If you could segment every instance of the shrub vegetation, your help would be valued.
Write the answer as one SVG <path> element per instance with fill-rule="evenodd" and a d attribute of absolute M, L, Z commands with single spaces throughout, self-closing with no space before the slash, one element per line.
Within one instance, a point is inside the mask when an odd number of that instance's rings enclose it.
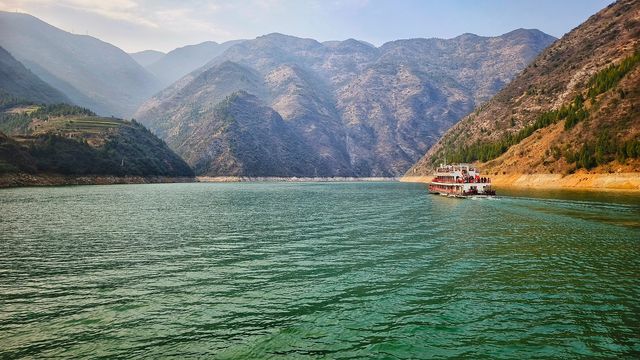
<path fill-rule="evenodd" d="M 451 148 L 451 143 L 445 144 L 446 153 L 433 157 L 432 163 L 436 164 L 444 154 L 449 162 L 469 162 L 478 161 L 485 162 L 496 158 L 503 154 L 512 146 L 519 143 L 531 135 L 537 130 L 565 119 L 564 129 L 568 131 L 590 116 L 585 106 L 585 98 L 582 94 L 578 94 L 571 103 L 567 104 L 556 110 L 550 110 L 539 115 L 534 122 L 515 133 L 506 134 L 496 141 L 480 141 L 470 145 Z M 639 139 L 634 139 L 622 142 L 618 146 L 608 131 L 603 130 L 598 133 L 596 143 L 584 144 L 576 153 L 565 152 L 564 156 L 569 163 L 576 163 L 577 167 L 589 169 L 597 165 L 606 164 L 615 158 L 622 162 L 628 158 L 636 158 L 640 157 Z M 586 94 L 593 104 L 597 101 L 597 96 L 615 87 L 618 82 L 640 62 L 640 52 L 636 51 L 632 56 L 626 58 L 618 64 L 613 64 L 597 73 L 589 80 Z"/>

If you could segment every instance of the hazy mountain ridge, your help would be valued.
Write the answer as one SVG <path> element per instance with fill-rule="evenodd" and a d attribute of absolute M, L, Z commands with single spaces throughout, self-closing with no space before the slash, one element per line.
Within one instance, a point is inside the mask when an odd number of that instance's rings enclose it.
<path fill-rule="evenodd" d="M 188 82 L 199 91 L 190 94 L 182 90 L 176 82 L 173 87 L 164 90 L 143 105 L 138 113 L 143 112 L 155 120 L 153 131 L 173 146 L 181 142 L 184 137 L 200 122 L 202 114 L 213 108 L 218 103 L 209 101 L 211 97 L 223 99 L 241 88 L 256 94 L 266 94 L 267 91 L 261 78 L 255 71 L 241 65 L 230 62 L 224 62 L 201 73 Z M 171 103 L 173 107 L 171 112 L 165 112 L 160 106 L 156 99 L 159 95 Z"/>
<path fill-rule="evenodd" d="M 132 58 L 142 66 L 146 68 L 148 66 L 154 63 L 159 60 L 167 54 L 159 51 L 153 50 L 144 50 L 139 52 L 129 53 Z"/>
<path fill-rule="evenodd" d="M 303 39 L 280 34 L 270 34 L 234 45 L 201 68 L 189 74 L 142 105 L 135 116 L 163 136 L 163 132 L 174 133 L 188 124 L 207 120 L 202 116 L 206 109 L 237 90 L 243 90 L 255 95 L 278 112 L 289 126 L 295 129 L 310 147 L 325 160 L 323 168 L 330 169 L 321 176 L 392 176 L 404 173 L 445 130 L 473 108 L 477 103 L 486 99 L 527 64 L 533 56 L 553 41 L 552 37 L 533 30 L 519 30 L 493 38 L 464 35 L 450 40 L 430 39 L 414 39 L 388 43 L 378 48 L 353 39 L 323 44 L 311 39 Z M 203 73 L 229 62 L 238 64 L 255 75 L 237 74 L 236 80 L 229 79 L 234 85 L 223 88 L 220 82 L 203 81 Z M 474 56 L 468 61 L 467 54 L 475 51 Z M 167 138 L 171 147 L 177 145 Z M 206 175 L 227 175 L 216 173 Z"/>
<path fill-rule="evenodd" d="M 160 86 L 158 80 L 119 48 L 90 36 L 72 34 L 54 27 L 30 15 L 17 13 L 0 12 L 0 45 L 10 52 L 13 56 L 40 78 L 65 94 L 70 100 L 79 105 L 90 108 L 102 115 L 130 116 L 138 108 L 139 104 L 158 90 Z"/>
<path fill-rule="evenodd" d="M 640 157 L 640 130 L 640 68 L 637 64 L 640 47 L 640 4 L 636 1 L 619 1 L 594 15 L 548 48 L 529 66 L 491 100 L 451 128 L 441 140 L 408 172 L 406 176 L 425 176 L 439 161 L 466 161 L 481 160 L 486 171 L 496 174 L 523 173 L 570 173 L 579 168 L 594 168 L 596 172 L 640 171 L 640 167 L 635 157 Z M 625 71 L 620 70 L 624 62 L 630 64 Z"/>
<path fill-rule="evenodd" d="M 10 95 L 15 98 L 32 102 L 49 104 L 71 102 L 66 96 L 43 81 L 26 68 L 9 53 L 4 48 L 0 47 L 0 91 Z"/>
<path fill-rule="evenodd" d="M 166 87 L 191 72 L 201 67 L 226 50 L 230 47 L 243 41 L 244 40 L 235 40 L 222 43 L 210 41 L 178 48 L 171 51 L 145 66 L 147 70 L 153 74 L 160 80 L 162 87 Z"/>

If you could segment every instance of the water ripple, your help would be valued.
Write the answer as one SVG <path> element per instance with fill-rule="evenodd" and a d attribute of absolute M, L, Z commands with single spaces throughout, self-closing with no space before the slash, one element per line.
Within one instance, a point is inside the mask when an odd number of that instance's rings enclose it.
<path fill-rule="evenodd" d="M 0 358 L 291 358 L 513 358 L 636 357 L 640 352 L 640 204 L 635 197 L 612 201 L 575 195 L 566 198 L 504 197 L 491 201 L 464 201 L 428 196 L 421 185 L 391 183 L 295 184 L 189 184 L 94 186 L 0 190 Z"/>

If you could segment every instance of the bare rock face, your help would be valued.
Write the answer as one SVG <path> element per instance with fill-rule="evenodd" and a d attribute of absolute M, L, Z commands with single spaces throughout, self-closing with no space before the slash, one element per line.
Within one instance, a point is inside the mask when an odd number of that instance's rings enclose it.
<path fill-rule="evenodd" d="M 292 133 L 304 146 L 289 147 L 287 151 L 304 151 L 300 153 L 286 153 L 288 158 L 307 159 L 312 166 L 299 166 L 300 176 L 397 176 L 403 174 L 448 128 L 478 105 L 487 100 L 507 83 L 541 51 L 555 39 L 539 31 L 520 29 L 498 37 L 483 37 L 467 34 L 449 40 L 433 39 L 413 39 L 390 42 L 378 48 L 358 40 L 325 43 L 278 34 L 270 34 L 234 45 L 203 67 L 187 75 L 142 105 L 135 116 L 164 139 L 193 165 L 199 174 L 213 176 L 237 175 L 256 176 L 257 169 L 250 166 L 227 168 L 220 166 L 196 166 L 196 161 L 204 161 L 198 152 L 205 148 L 202 144 L 196 146 L 184 140 L 194 136 L 204 142 L 215 142 L 218 138 L 231 136 L 222 128 L 204 137 L 195 133 L 204 129 L 199 125 L 209 122 L 210 110 L 239 89 L 255 96 L 262 106 L 268 107 L 282 118 L 287 134 Z M 261 176 L 279 176 L 280 168 L 260 169 Z M 220 157 L 237 158 L 231 149 Z M 260 132 L 266 136 L 276 136 L 275 132 Z"/>
<path fill-rule="evenodd" d="M 600 11 L 545 50 L 508 85 L 491 99 L 455 125 L 407 172 L 406 176 L 423 176 L 428 174 L 436 164 L 446 159 L 450 161 L 479 161 L 482 168 L 491 174 L 536 173 L 571 173 L 580 168 L 598 172 L 623 172 L 640 171 L 639 152 L 636 156 L 635 146 L 640 146 L 640 69 L 638 65 L 640 42 L 640 1 L 621 0 Z"/>

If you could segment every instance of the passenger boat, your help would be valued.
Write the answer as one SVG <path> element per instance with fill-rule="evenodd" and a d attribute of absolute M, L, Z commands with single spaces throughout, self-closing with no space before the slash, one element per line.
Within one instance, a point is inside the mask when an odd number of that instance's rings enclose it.
<path fill-rule="evenodd" d="M 434 176 L 428 187 L 430 193 L 439 194 L 443 196 L 463 198 L 481 196 L 494 196 L 495 192 L 491 186 L 491 179 L 480 175 L 476 168 L 469 164 L 455 164 L 449 165 L 441 164 L 436 170 Z"/>

